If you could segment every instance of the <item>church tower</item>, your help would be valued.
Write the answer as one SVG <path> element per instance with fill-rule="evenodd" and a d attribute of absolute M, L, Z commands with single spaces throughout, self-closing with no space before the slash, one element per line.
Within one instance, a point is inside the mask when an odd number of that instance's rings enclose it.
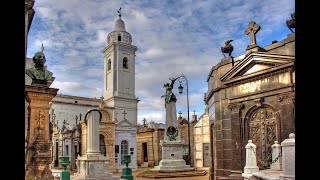
<path fill-rule="evenodd" d="M 131 155 L 131 160 L 130 167 L 137 170 L 137 149 L 136 136 L 137 114 L 137 108 L 138 100 L 135 95 L 135 52 L 137 51 L 137 47 L 131 44 L 132 42 L 131 34 L 126 31 L 124 22 L 121 18 L 121 7 L 118 12 L 119 16 L 114 24 L 113 31 L 108 34 L 107 38 L 108 46 L 103 50 L 104 56 L 104 104 L 110 107 L 114 107 L 113 117 L 117 123 L 115 135 L 115 148 L 120 150 L 116 154 L 116 166 L 120 171 L 125 165 L 122 161 L 123 155 L 127 154 Z"/>

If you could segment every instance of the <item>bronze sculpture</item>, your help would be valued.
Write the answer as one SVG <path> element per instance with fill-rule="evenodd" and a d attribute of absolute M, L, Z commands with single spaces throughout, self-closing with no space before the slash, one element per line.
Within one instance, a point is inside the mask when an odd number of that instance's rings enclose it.
<path fill-rule="evenodd" d="M 286 23 L 287 27 L 289 28 L 292 33 L 293 33 L 292 27 L 293 28 L 295 28 L 295 12 L 291 14 L 291 18 L 293 18 L 291 20 L 287 20 Z"/>
<path fill-rule="evenodd" d="M 228 53 L 228 57 L 230 57 L 233 50 L 233 47 L 231 43 L 233 40 L 229 40 L 225 42 L 225 46 L 223 47 L 221 47 L 221 52 L 222 52 L 224 57 L 226 58 L 226 55 L 225 57 L 224 53 Z"/>
<path fill-rule="evenodd" d="M 46 69 L 46 68 L 44 65 L 46 61 L 46 60 L 45 56 L 43 52 L 44 48 L 42 43 L 42 48 L 40 52 L 36 52 L 33 58 L 33 61 L 35 65 L 35 67 L 32 67 L 26 70 L 26 74 L 32 79 L 32 84 L 40 84 L 49 85 L 53 82 L 54 78 L 53 76 L 52 78 L 53 73 Z"/>

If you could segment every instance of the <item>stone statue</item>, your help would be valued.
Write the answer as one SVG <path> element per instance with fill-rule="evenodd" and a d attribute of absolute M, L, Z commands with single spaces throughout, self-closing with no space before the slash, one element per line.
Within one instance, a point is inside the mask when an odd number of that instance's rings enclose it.
<path fill-rule="evenodd" d="M 104 107 L 104 97 L 102 95 L 100 98 L 100 103 L 99 107 L 102 108 Z"/>
<path fill-rule="evenodd" d="M 114 110 L 113 115 L 113 122 L 117 123 L 118 122 L 117 119 L 117 114 L 118 114 L 116 110 Z"/>
<path fill-rule="evenodd" d="M 52 78 L 53 73 L 47 70 L 45 66 L 44 65 L 46 61 L 46 60 L 45 56 L 43 52 L 44 48 L 42 43 L 42 48 L 40 52 L 36 52 L 33 58 L 33 62 L 35 63 L 35 67 L 30 68 L 26 70 L 26 74 L 32 79 L 32 84 L 40 84 L 49 85 L 53 82 L 54 78 L 53 76 Z"/>
<path fill-rule="evenodd" d="M 176 79 L 170 79 L 171 81 L 171 83 L 165 83 L 163 87 L 166 88 L 166 94 L 162 96 L 161 95 L 161 99 L 163 97 L 165 97 L 165 106 L 172 101 L 176 102 L 177 101 L 176 97 L 173 93 L 172 91 L 173 87 L 173 85 Z"/>
<path fill-rule="evenodd" d="M 231 43 L 233 40 L 229 40 L 225 42 L 225 46 L 223 47 L 221 47 L 221 52 L 222 52 L 224 57 L 226 58 L 226 55 L 225 57 L 224 53 L 228 53 L 229 58 L 230 57 L 233 50 L 233 47 Z"/>
<path fill-rule="evenodd" d="M 291 20 L 287 20 L 286 23 L 287 27 L 289 28 L 292 33 L 293 33 L 292 27 L 293 28 L 295 28 L 295 12 L 291 14 L 291 18 L 293 18 Z"/>

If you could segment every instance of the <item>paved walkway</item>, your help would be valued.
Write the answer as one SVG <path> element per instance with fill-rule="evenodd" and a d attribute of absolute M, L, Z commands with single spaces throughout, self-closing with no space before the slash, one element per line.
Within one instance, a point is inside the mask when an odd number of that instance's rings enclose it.
<path fill-rule="evenodd" d="M 157 178 L 157 180 L 167 180 L 165 179 L 174 180 L 209 180 L 209 177 L 208 168 L 204 168 L 206 171 L 207 169 L 207 174 L 205 176 L 201 176 L 185 177 L 169 178 Z M 140 173 L 146 170 L 151 169 L 152 169 L 151 167 L 145 168 L 143 168 L 139 167 L 137 171 L 133 171 L 132 173 L 134 178 L 134 180 L 154 180 L 153 178 L 149 178 L 137 177 L 136 176 Z M 118 173 L 112 173 L 115 175 L 120 177 L 121 176 L 121 172 L 116 172 Z"/>
<path fill-rule="evenodd" d="M 207 171 L 207 174 L 203 176 L 184 177 L 170 178 L 157 178 L 157 180 L 167 180 L 165 179 L 174 180 L 209 180 L 209 173 L 208 168 L 202 168 Z M 152 178 L 150 178 L 136 177 L 138 174 L 146 170 L 151 169 L 152 169 L 152 167 L 144 168 L 139 167 L 137 171 L 133 171 L 132 174 L 133 174 L 134 180 L 155 180 Z M 60 176 L 60 174 L 61 170 L 55 169 L 53 170 L 52 170 L 54 175 L 56 175 Z M 117 173 L 112 173 L 116 176 L 121 176 L 121 172 L 115 172 Z M 74 171 L 69 171 L 72 176 L 74 173 Z"/>

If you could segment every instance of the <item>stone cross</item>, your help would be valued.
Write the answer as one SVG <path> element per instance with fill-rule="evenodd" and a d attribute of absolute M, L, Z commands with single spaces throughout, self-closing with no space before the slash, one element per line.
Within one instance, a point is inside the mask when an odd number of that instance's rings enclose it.
<path fill-rule="evenodd" d="M 121 6 L 118 11 L 117 11 L 119 15 L 120 18 L 121 16 Z"/>
<path fill-rule="evenodd" d="M 179 115 L 180 118 L 182 113 L 181 112 L 181 111 L 178 113 Z"/>
<path fill-rule="evenodd" d="M 126 119 L 125 116 L 127 113 L 125 111 L 121 114 L 124 114 L 124 119 Z"/>
<path fill-rule="evenodd" d="M 196 112 L 195 110 L 193 111 L 194 113 L 195 116 L 195 112 Z"/>
<path fill-rule="evenodd" d="M 248 27 L 245 31 L 245 34 L 250 36 L 250 45 L 255 45 L 256 43 L 256 39 L 255 34 L 260 30 L 260 26 L 255 23 L 256 22 L 252 21 L 250 22 L 249 23 Z"/>
<path fill-rule="evenodd" d="M 143 125 L 146 125 L 146 119 L 144 117 L 143 119 L 142 122 L 143 120 Z"/>

